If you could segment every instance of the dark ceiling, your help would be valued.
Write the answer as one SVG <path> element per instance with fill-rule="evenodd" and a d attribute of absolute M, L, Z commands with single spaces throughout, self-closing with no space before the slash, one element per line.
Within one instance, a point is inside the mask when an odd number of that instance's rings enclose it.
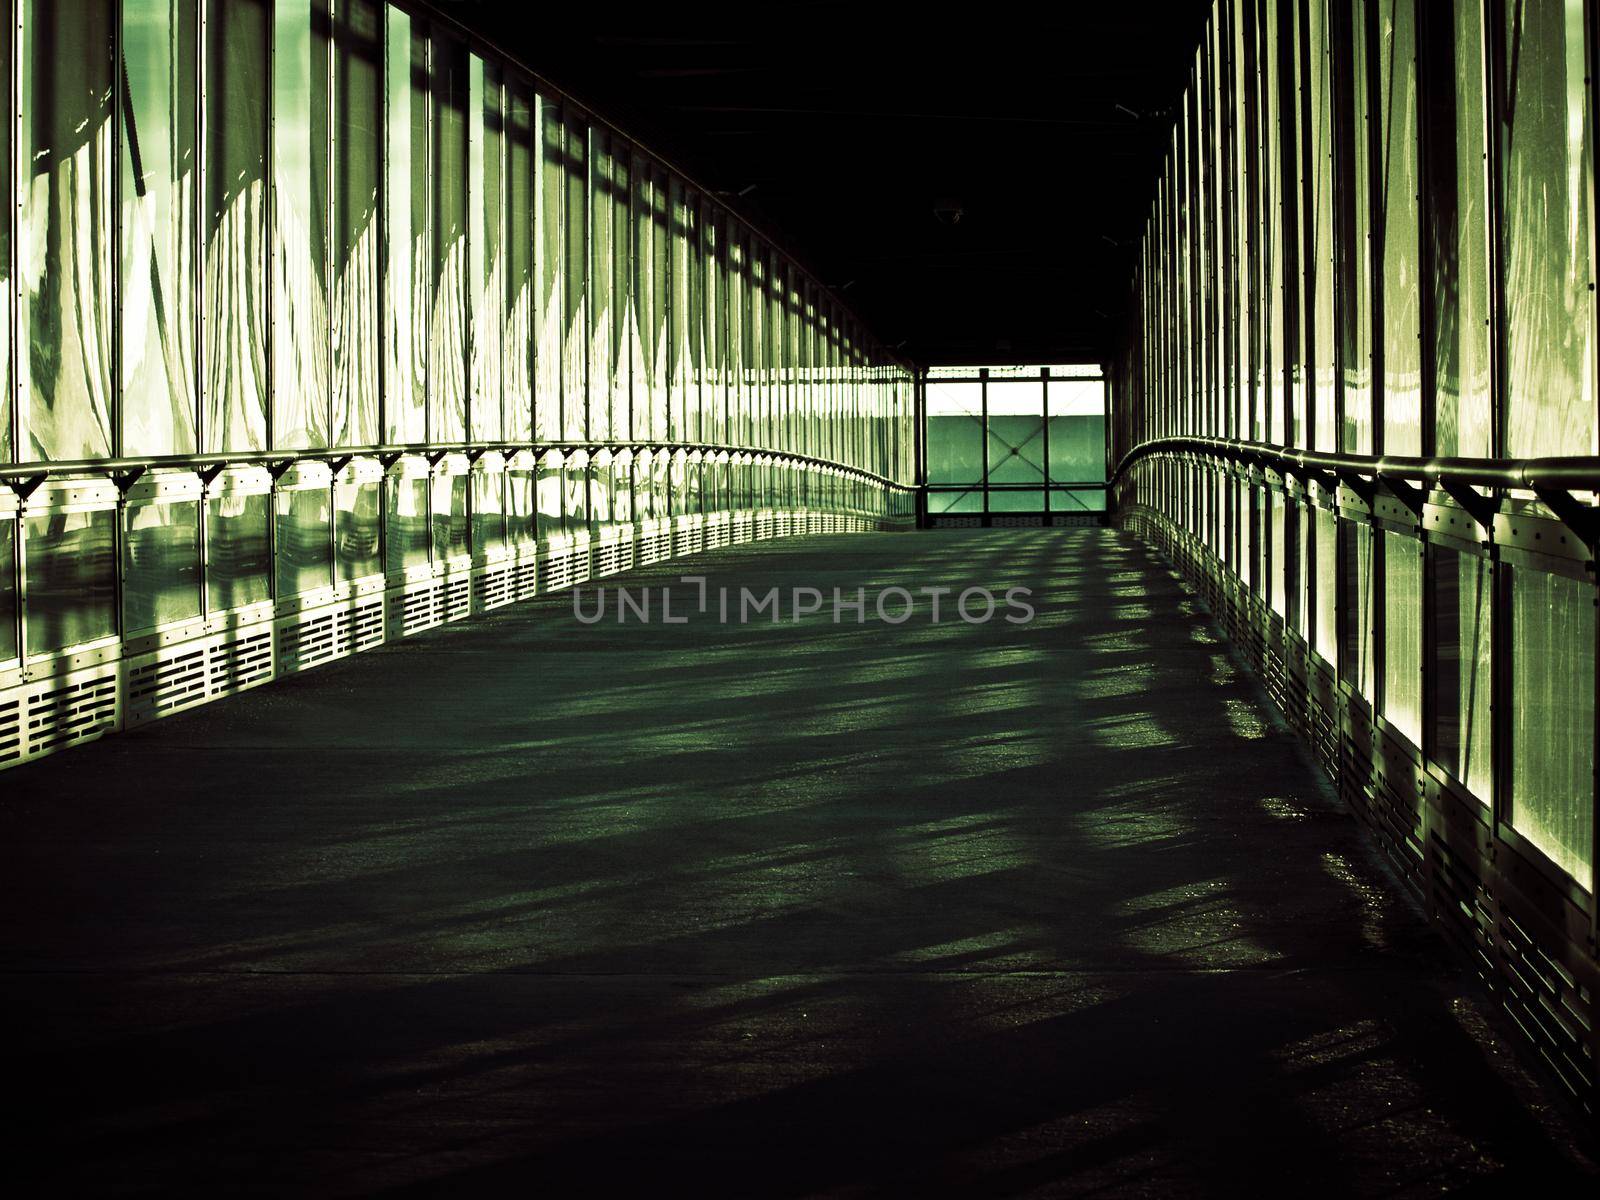
<path fill-rule="evenodd" d="M 625 5 L 613 3 L 505 4 L 459 1 L 441 7 L 725 198 L 837 292 L 885 345 L 920 363 L 1099 361 L 1117 336 L 1134 249 L 1208 6 L 1205 0 L 1039 6 L 980 2 L 948 6 L 851 3 Z"/>

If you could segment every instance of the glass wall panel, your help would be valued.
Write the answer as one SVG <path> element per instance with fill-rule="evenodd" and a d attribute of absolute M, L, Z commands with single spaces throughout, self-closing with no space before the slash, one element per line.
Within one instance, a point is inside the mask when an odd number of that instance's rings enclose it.
<path fill-rule="evenodd" d="M 670 229 L 669 297 L 668 302 L 668 434 L 675 441 L 692 441 L 686 419 L 686 383 L 688 376 L 688 298 L 689 276 L 688 240 L 690 236 L 687 196 L 682 181 L 673 176 L 668 183 Z"/>
<path fill-rule="evenodd" d="M 1419 198 L 1421 190 L 1419 169 L 1415 11 L 1414 0 L 1379 0 L 1379 30 L 1380 128 L 1383 170 L 1379 183 L 1381 189 L 1382 347 L 1383 359 L 1382 404 L 1385 453 L 1407 455 L 1421 454 L 1421 390 Z"/>
<path fill-rule="evenodd" d="M 536 340 L 534 320 L 534 241 L 536 198 L 533 191 L 535 151 L 532 92 L 519 80 L 508 80 L 506 95 L 507 130 L 506 137 L 505 220 L 506 301 L 504 331 L 505 359 L 503 376 L 505 436 L 512 440 L 527 440 L 533 436 L 533 407 Z"/>
<path fill-rule="evenodd" d="M 1355 5 L 1340 23 L 1336 81 L 1337 113 L 1341 122 L 1338 137 L 1342 186 L 1336 192 L 1340 222 L 1340 296 L 1339 315 L 1343 356 L 1343 404 L 1340 450 L 1351 453 L 1372 452 L 1373 376 L 1371 197 L 1369 58 L 1370 49 L 1364 8 Z"/>
<path fill-rule="evenodd" d="M 434 560 L 438 563 L 470 555 L 470 531 L 468 521 L 468 475 L 441 473 L 433 476 L 431 486 Z"/>
<path fill-rule="evenodd" d="M 71 460 L 110 455 L 114 449 L 111 262 L 114 245 L 112 195 L 114 5 L 105 0 L 24 0 L 20 71 L 23 106 L 17 126 L 17 228 L 20 295 L 17 300 L 17 377 L 24 460 Z M 63 629 L 89 625 L 66 619 Z"/>
<path fill-rule="evenodd" d="M 471 518 L 473 555 L 480 559 L 498 556 L 505 546 L 506 534 L 504 503 L 504 487 L 506 475 L 499 471 L 478 470 L 471 473 Z"/>
<path fill-rule="evenodd" d="M 130 505 L 127 511 L 127 533 L 124 544 L 123 606 L 125 634 L 133 634 L 197 617 L 201 611 L 201 592 L 198 500 Z"/>
<path fill-rule="evenodd" d="M 1428 130 L 1435 341 L 1435 453 L 1448 456 L 1490 456 L 1491 329 L 1489 319 L 1491 284 L 1489 277 L 1486 144 L 1487 128 L 1483 30 L 1479 3 L 1455 4 L 1453 20 L 1429 19 L 1431 55 L 1452 70 L 1431 72 Z"/>
<path fill-rule="evenodd" d="M 379 324 L 384 307 L 379 294 L 379 185 L 382 162 L 381 118 L 385 105 L 382 27 L 378 0 L 340 0 L 336 12 L 334 67 L 335 134 L 333 144 L 335 189 L 332 342 L 332 429 L 336 445 L 372 445 L 380 440 L 380 383 Z"/>
<path fill-rule="evenodd" d="M 429 477 L 389 475 L 386 479 L 386 503 L 385 526 L 386 571 L 391 574 L 399 574 L 411 568 L 426 566 L 430 562 L 431 518 Z"/>
<path fill-rule="evenodd" d="M 0 520 L 0 663 L 18 658 L 17 622 L 18 616 L 16 570 L 16 520 Z"/>
<path fill-rule="evenodd" d="M 383 324 L 385 440 L 393 445 L 428 441 L 427 382 L 428 319 L 431 305 L 424 281 L 431 277 L 431 237 L 429 224 L 427 38 L 424 26 L 399 9 L 387 5 L 385 59 L 385 272 Z"/>
<path fill-rule="evenodd" d="M 207 608 L 213 612 L 227 611 L 268 600 L 271 595 L 272 552 L 269 536 L 268 494 L 227 491 L 207 499 L 206 560 Z"/>
<path fill-rule="evenodd" d="M 1374 697 L 1373 647 L 1374 643 L 1373 569 L 1372 564 L 1373 531 L 1368 525 L 1343 522 L 1341 526 L 1343 567 L 1341 571 L 1343 632 L 1340 664 L 1341 676 L 1369 701 Z"/>
<path fill-rule="evenodd" d="M 1049 474 L 1052 483 L 1104 481 L 1106 473 L 1106 449 L 1105 384 L 1100 381 L 1076 380 L 1051 380 L 1046 387 L 1049 418 Z"/>
<path fill-rule="evenodd" d="M 610 437 L 624 441 L 631 437 L 631 384 L 630 369 L 631 334 L 634 327 L 632 291 L 631 196 L 631 149 L 619 139 L 613 138 L 610 164 L 608 206 L 611 212 L 612 248 L 611 252 L 612 272 L 610 283 L 610 344 L 608 358 L 612 371 L 608 383 Z"/>
<path fill-rule="evenodd" d="M 537 537 L 534 472 L 526 469 L 513 469 L 506 473 L 506 503 L 508 538 L 514 549 L 523 549 L 532 545 Z"/>
<path fill-rule="evenodd" d="M 275 495 L 275 551 L 276 596 L 281 599 L 329 586 L 332 582 L 331 487 L 306 487 L 280 490 Z"/>
<path fill-rule="evenodd" d="M 1421 746 L 1422 640 L 1422 559 L 1420 543 L 1406 535 L 1385 531 L 1383 535 L 1383 632 L 1384 642 L 1382 714 L 1416 745 Z"/>
<path fill-rule="evenodd" d="M 673 436 L 668 419 L 669 397 L 668 378 L 668 308 L 670 292 L 669 268 L 671 240 L 666 179 L 661 169 L 654 169 L 650 195 L 652 232 L 650 240 L 653 257 L 651 269 L 652 294 L 650 326 L 644 353 L 651 364 L 650 423 L 653 437 L 667 439 Z"/>
<path fill-rule="evenodd" d="M 536 97 L 540 150 L 537 162 L 538 178 L 537 249 L 539 280 L 538 301 L 535 314 L 538 325 L 535 402 L 535 437 L 541 440 L 560 440 L 563 435 L 562 406 L 562 355 L 565 294 L 562 213 L 565 184 L 564 128 L 559 106 L 542 94 Z"/>
<path fill-rule="evenodd" d="M 198 160 L 196 140 L 196 6 L 167 0 L 124 0 L 122 6 L 123 124 L 120 148 L 121 189 L 120 308 L 120 410 L 123 454 L 133 456 L 193 453 L 197 449 L 195 252 Z"/>
<path fill-rule="evenodd" d="M 557 453 L 547 453 L 538 461 L 536 494 L 539 538 L 548 538 L 561 535 L 565 529 L 564 493 L 562 484 L 563 456 Z"/>
<path fill-rule="evenodd" d="M 0 464 L 13 461 L 16 454 L 12 433 L 13 401 L 11 370 L 12 340 L 8 332 L 0 341 Z M 0 39 L 0 79 L 11 81 L 15 23 L 14 5 L 10 0 L 2 0 L 0 10 L 5 23 L 6 36 Z M 10 297 L 12 284 L 11 255 L 12 251 L 11 220 L 0 221 L 0 293 Z M 11 131 L 14 127 L 12 88 L 9 84 L 0 90 L 0 128 Z M 12 166 L 10 153 L 0 153 L 0 196 L 12 198 Z M 9 643 L 6 634 L 0 630 L 0 651 L 10 644 L 10 656 L 0 654 L 0 659 L 16 656 L 14 629 Z M 0 564 L 0 599 L 4 594 L 7 566 Z M 0 547 L 6 546 L 6 534 L 0 533 Z M 4 604 L 0 602 L 0 621 L 3 621 Z"/>
<path fill-rule="evenodd" d="M 564 179 L 563 228 L 565 249 L 564 266 L 564 338 L 562 358 L 562 438 L 581 442 L 587 435 L 589 259 L 589 220 L 586 118 L 569 108 L 564 114 Z"/>
<path fill-rule="evenodd" d="M 632 321 L 627 335 L 629 371 L 635 389 L 630 437 L 641 440 L 659 436 L 653 423 L 652 396 L 656 382 L 652 334 L 655 297 L 654 268 L 654 225 L 652 215 L 652 174 L 647 159 L 635 152 L 630 175 L 630 220 L 632 236 Z"/>
<path fill-rule="evenodd" d="M 468 270 L 467 137 L 469 56 L 461 42 L 435 31 L 430 46 L 433 152 L 433 254 L 431 277 L 433 292 L 428 347 L 429 438 L 434 441 L 459 442 L 467 438 L 467 298 Z"/>
<path fill-rule="evenodd" d="M 382 490 L 380 481 L 375 479 L 361 482 L 337 482 L 334 487 L 334 547 L 337 578 L 341 581 L 352 581 L 383 573 L 380 515 Z"/>
<path fill-rule="evenodd" d="M 1305 172 L 1310 188 L 1305 231 L 1306 276 L 1310 297 L 1306 323 L 1311 356 L 1308 375 L 1312 396 L 1310 411 L 1312 430 L 1311 446 L 1321 450 L 1336 450 L 1339 431 L 1336 422 L 1337 365 L 1334 294 L 1338 268 L 1334 248 L 1334 184 L 1332 63 L 1329 12 L 1330 0 L 1307 0 L 1305 33 L 1311 41 L 1306 58 L 1306 127 L 1309 157 Z"/>
<path fill-rule="evenodd" d="M 24 519 L 27 650 L 29 656 L 41 656 L 116 635 L 117 568 L 114 549 L 117 513 L 113 510 L 65 512 L 54 510 L 29 514 Z"/>
<path fill-rule="evenodd" d="M 500 67 L 472 54 L 469 65 L 468 150 L 469 232 L 471 305 L 470 320 L 471 356 L 469 433 L 474 440 L 501 438 L 504 428 L 502 384 L 507 347 L 501 342 L 505 324 L 506 274 L 504 170 L 504 110 Z"/>
<path fill-rule="evenodd" d="M 1506 6 L 1506 45 L 1517 49 L 1507 56 L 1504 199 L 1507 384 L 1506 455 L 1516 457 L 1596 453 L 1597 435 L 1594 370 L 1590 200 L 1593 168 L 1585 57 L 1584 5 L 1576 0 L 1526 0 Z"/>
<path fill-rule="evenodd" d="M 1511 569 L 1511 728 L 1510 817 L 1512 825 L 1587 889 L 1590 885 L 1593 850 L 1596 612 L 1593 584 L 1531 570 Z"/>
<path fill-rule="evenodd" d="M 929 483 L 964 483 L 980 489 L 985 471 L 985 458 L 982 385 L 978 383 L 930 382 L 926 389 L 927 432 L 927 466 Z"/>
<path fill-rule="evenodd" d="M 987 481 L 990 488 L 989 506 L 992 511 L 1044 511 L 1042 486 L 1045 479 L 1045 430 L 1043 412 L 1044 389 L 1041 381 L 993 382 L 988 383 L 987 458 Z M 1006 485 L 1025 486 L 1030 490 L 1012 493 Z"/>
<path fill-rule="evenodd" d="M 1437 546 L 1432 549 L 1434 656 L 1430 669 L 1433 759 L 1486 804 L 1491 796 L 1490 747 L 1492 566 L 1488 559 Z"/>
<path fill-rule="evenodd" d="M 587 408 L 587 431 L 596 441 L 612 437 L 612 373 L 613 329 L 612 287 L 614 274 L 612 153 L 608 133 L 599 127 L 590 127 L 588 149 L 589 169 L 587 186 L 590 213 L 589 260 L 590 279 L 589 298 L 589 327 L 587 332 L 589 393 Z"/>
<path fill-rule="evenodd" d="M 271 344 L 273 349 L 272 436 L 274 447 L 289 448 L 328 446 L 330 414 L 330 331 L 327 283 L 328 257 L 328 33 L 330 22 L 326 0 L 303 3 L 284 2 L 275 6 L 272 55 L 272 124 L 275 264 Z"/>
<path fill-rule="evenodd" d="M 1309 531 L 1314 543 L 1313 553 L 1307 555 L 1307 561 L 1315 564 L 1314 574 L 1309 577 L 1312 589 L 1311 606 L 1314 613 L 1314 644 L 1317 653 L 1330 665 L 1337 665 L 1339 637 L 1336 601 L 1338 597 L 1338 519 L 1334 512 L 1318 507 L 1311 510 L 1312 520 Z"/>

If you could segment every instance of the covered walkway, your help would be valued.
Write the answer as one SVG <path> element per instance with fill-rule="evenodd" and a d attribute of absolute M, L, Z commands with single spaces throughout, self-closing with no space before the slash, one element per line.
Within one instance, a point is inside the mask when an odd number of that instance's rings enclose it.
<path fill-rule="evenodd" d="M 1504 1041 L 1476 984 L 1460 972 L 1174 574 L 1144 545 L 1113 531 L 1032 529 L 795 539 L 714 553 L 606 582 L 704 573 L 714 588 L 1033 587 L 1033 623 L 832 622 L 831 608 L 794 623 L 579 624 L 564 592 L 429 633 L 34 764 L 7 777 L 0 807 L 8 1088 L 17 1104 L 11 1166 L 33 1192 L 221 1190 L 334 1195 L 417 1189 L 776 1196 L 954 1188 L 974 1193 L 1427 1192 L 1479 1182 L 1578 1182 L 1592 1168 Z"/>

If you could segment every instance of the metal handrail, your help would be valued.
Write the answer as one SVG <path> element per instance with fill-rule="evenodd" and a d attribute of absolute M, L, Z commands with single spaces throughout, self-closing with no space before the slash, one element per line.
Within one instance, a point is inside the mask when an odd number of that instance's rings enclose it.
<path fill-rule="evenodd" d="M 537 458 L 552 452 L 646 451 L 747 455 L 777 460 L 785 464 L 825 468 L 865 482 L 900 491 L 916 491 L 915 485 L 901 483 L 860 468 L 794 452 L 752 447 L 666 441 L 528 441 L 496 440 L 479 442 L 441 442 L 111 458 L 0 465 L 0 482 L 25 499 L 45 480 L 89 475 L 128 480 L 156 470 L 217 471 L 234 466 L 262 465 L 279 473 L 300 462 L 345 462 L 357 458 L 376 458 L 389 464 L 405 456 L 419 456 L 435 461 L 449 454 L 465 454 L 474 458 L 494 451 L 508 456 L 528 450 Z"/>
<path fill-rule="evenodd" d="M 1108 482 L 1115 486 L 1133 463 L 1156 454 L 1197 453 L 1250 465 L 1273 467 L 1291 474 L 1331 474 L 1342 477 L 1358 476 L 1386 483 L 1419 484 L 1455 484 L 1548 491 L 1600 491 L 1600 456 L 1563 456 L 1523 459 L 1505 459 L 1360 455 L 1301 450 L 1289 447 L 1227 439 L 1182 436 L 1153 439 L 1131 449 L 1119 461 Z"/>

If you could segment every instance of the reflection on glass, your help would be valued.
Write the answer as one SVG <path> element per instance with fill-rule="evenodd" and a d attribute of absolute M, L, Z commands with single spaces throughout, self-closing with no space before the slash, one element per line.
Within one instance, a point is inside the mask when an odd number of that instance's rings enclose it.
<path fill-rule="evenodd" d="M 1313 286 L 1313 298 L 1306 322 L 1312 357 L 1309 367 L 1311 438 L 1300 441 L 1321 450 L 1335 450 L 1339 433 L 1336 421 L 1335 400 L 1337 365 L 1334 325 L 1335 260 L 1333 231 L 1334 199 L 1333 119 L 1332 114 L 1333 88 L 1329 57 L 1321 48 L 1330 44 L 1328 0 L 1311 0 L 1305 8 L 1304 34 L 1317 49 L 1306 58 L 1305 88 L 1310 109 L 1306 123 L 1309 156 L 1310 196 L 1305 218 L 1307 223 L 1307 276 Z"/>
<path fill-rule="evenodd" d="M 1364 20 L 1347 22 L 1349 96 L 1341 104 L 1349 129 L 1341 134 L 1341 180 L 1349 183 L 1338 190 L 1342 244 L 1340 248 L 1340 329 L 1343 354 L 1343 417 L 1340 450 L 1353 453 L 1370 453 L 1372 443 L 1371 296 L 1370 187 L 1371 165 L 1366 131 L 1369 125 L 1367 34 Z"/>
<path fill-rule="evenodd" d="M 0 464 L 13 461 L 17 449 L 12 443 L 11 337 L 0 337 Z M 7 35 L 0 39 L 0 79 L 11 80 L 14 27 L 13 4 L 5 3 L 0 9 L 5 15 Z M 0 294 L 11 295 L 11 221 L 0 221 Z M 11 88 L 0 89 L 0 129 L 9 130 L 14 128 Z M 9 153 L 0 153 L 0 196 L 12 197 L 12 166 Z M 9 643 L 4 640 L 7 635 L 0 632 L 0 650 L 11 645 L 11 658 L 16 654 L 14 630 Z M 4 545 L 4 535 L 0 533 L 0 545 Z M 0 568 L 1 578 L 5 568 Z"/>
<path fill-rule="evenodd" d="M 982 408 L 982 385 L 977 383 L 931 383 L 927 385 L 927 467 L 929 483 L 947 483 L 980 484 L 984 474 L 984 438 Z"/>
<path fill-rule="evenodd" d="M 507 90 L 506 177 L 505 181 L 506 295 L 504 344 L 507 348 L 503 376 L 505 436 L 513 441 L 532 438 L 535 364 L 534 311 L 534 251 L 533 242 L 536 200 L 533 190 L 535 144 L 532 123 L 532 96 L 523 85 L 510 80 Z"/>
<path fill-rule="evenodd" d="M 116 611 L 115 510 L 68 512 L 53 510 L 28 515 L 24 520 L 27 609 L 27 654 L 37 657 L 116 635 Z"/>
<path fill-rule="evenodd" d="M 478 557 L 497 556 L 506 543 L 505 515 L 503 511 L 503 487 L 507 477 L 502 472 L 473 471 L 471 492 L 472 506 L 471 517 L 473 554 Z"/>
<path fill-rule="evenodd" d="M 1437 546 L 1433 550 L 1433 579 L 1434 659 L 1428 676 L 1432 694 L 1432 758 L 1486 804 L 1490 798 L 1490 741 L 1492 565 L 1488 559 Z"/>
<path fill-rule="evenodd" d="M 123 125 L 120 142 L 121 198 L 120 323 L 122 453 L 135 456 L 192 453 L 196 448 L 194 249 L 197 166 L 195 116 L 196 11 L 193 5 L 164 0 L 125 0 L 122 5 Z"/>
<path fill-rule="evenodd" d="M 1419 746 L 1421 741 L 1422 658 L 1421 653 L 1422 563 L 1418 543 L 1405 535 L 1384 531 L 1383 536 L 1384 594 L 1384 658 L 1382 712 L 1388 721 Z"/>
<path fill-rule="evenodd" d="M 1315 650 L 1330 667 L 1337 663 L 1338 641 L 1337 601 L 1338 535 L 1338 518 L 1335 512 L 1319 507 L 1310 510 L 1313 520 L 1307 527 L 1314 544 L 1307 561 L 1314 561 L 1315 573 L 1307 586 L 1314 588 L 1310 606 L 1314 613 Z"/>
<path fill-rule="evenodd" d="M 469 226 L 468 243 L 471 254 L 471 373 L 469 430 L 474 439 L 499 438 L 503 432 L 502 393 L 504 309 L 506 281 L 505 238 L 503 229 L 502 162 L 504 139 L 501 68 L 472 54 L 469 64 L 468 135 Z"/>
<path fill-rule="evenodd" d="M 204 447 L 207 452 L 260 450 L 266 447 L 267 307 L 267 173 L 268 109 L 265 91 L 269 79 L 270 43 L 269 9 L 264 0 L 208 0 L 206 26 L 207 50 L 204 291 L 205 305 L 203 359 L 206 381 Z"/>
<path fill-rule="evenodd" d="M 25 0 L 22 21 L 21 93 L 24 98 L 16 160 L 25 176 L 18 180 L 17 223 L 21 291 L 17 307 L 18 345 L 17 370 L 25 443 L 21 450 L 24 459 L 79 459 L 110 455 L 113 442 L 111 263 L 114 225 L 110 209 L 113 132 L 112 109 L 114 6 L 106 0 Z"/>
<path fill-rule="evenodd" d="M 327 205 L 328 87 L 328 18 L 325 3 L 281 3 L 275 7 L 272 57 L 275 263 L 272 332 L 273 359 L 272 434 L 277 448 L 326 447 L 329 435 L 329 318 L 326 276 L 328 257 Z"/>
<path fill-rule="evenodd" d="M 467 505 L 468 491 L 468 479 L 466 475 L 438 474 L 432 480 L 433 541 L 435 562 L 441 562 L 470 555 L 470 549 Z"/>
<path fill-rule="evenodd" d="M 586 435 L 587 410 L 588 318 L 588 232 L 587 121 L 570 107 L 563 113 L 564 153 L 562 164 L 564 187 L 563 221 L 564 245 L 563 277 L 564 281 L 562 364 L 561 376 L 562 400 L 561 436 L 568 440 L 583 440 Z"/>
<path fill-rule="evenodd" d="M 16 521 L 0 519 L 0 662 L 10 661 L 18 657 L 16 562 Z"/>
<path fill-rule="evenodd" d="M 1588 889 L 1594 849 L 1593 801 L 1594 765 L 1595 598 L 1593 584 L 1531 570 L 1511 569 L 1512 699 L 1510 817 L 1513 826 Z"/>
<path fill-rule="evenodd" d="M 589 327 L 586 336 L 589 349 L 588 376 L 590 383 L 587 421 L 589 436 L 598 441 L 612 438 L 611 385 L 615 314 L 612 307 L 612 289 L 614 274 L 613 215 L 612 195 L 615 189 L 612 166 L 611 139 L 605 130 L 593 126 L 589 131 L 590 279 Z"/>
<path fill-rule="evenodd" d="M 1504 172 L 1508 412 L 1506 454 L 1517 457 L 1595 453 L 1598 440 L 1594 399 L 1593 299 L 1590 248 L 1593 216 L 1590 206 L 1593 165 L 1587 98 L 1584 5 L 1577 0 L 1524 0 L 1505 6 L 1507 43 L 1518 50 L 1507 57 L 1506 102 L 1508 112 Z"/>
<path fill-rule="evenodd" d="M 433 299 L 429 334 L 428 393 L 431 404 L 430 440 L 456 442 L 466 439 L 467 264 L 467 158 L 468 54 L 463 43 L 436 31 L 432 40 L 433 215 L 434 233 L 432 272 Z"/>
<path fill-rule="evenodd" d="M 564 531 L 564 495 L 562 483 L 562 457 L 558 454 L 548 454 L 539 460 L 537 471 L 537 498 L 538 536 L 543 539 L 558 536 Z"/>
<path fill-rule="evenodd" d="M 276 594 L 279 598 L 289 597 L 332 585 L 331 508 L 331 489 L 324 487 L 283 489 L 276 493 L 275 558 Z"/>
<path fill-rule="evenodd" d="M 378 480 L 357 483 L 339 482 L 334 486 L 334 541 L 337 578 L 341 581 L 349 581 L 382 574 L 380 514 L 381 487 Z"/>
<path fill-rule="evenodd" d="M 562 483 L 565 499 L 566 527 L 569 532 L 579 532 L 587 529 L 589 522 L 588 489 L 588 463 L 586 455 L 581 453 L 567 458 L 562 475 Z"/>
<path fill-rule="evenodd" d="M 1420 260 L 1418 198 L 1420 194 L 1417 101 L 1415 0 L 1380 0 L 1379 28 L 1382 161 L 1384 168 L 1381 180 L 1383 320 L 1383 384 L 1384 452 L 1392 454 L 1415 455 L 1421 453 Z"/>
<path fill-rule="evenodd" d="M 542 95 L 536 97 L 538 116 L 538 249 L 539 293 L 536 316 L 538 323 L 535 400 L 535 437 L 541 440 L 560 440 L 562 436 L 562 340 L 564 295 L 562 203 L 565 192 L 564 131 L 559 105 Z"/>
<path fill-rule="evenodd" d="M 386 571 L 391 574 L 400 574 L 411 568 L 426 566 L 430 561 L 431 522 L 429 481 L 428 477 L 406 477 L 391 475 L 386 478 L 386 520 L 385 525 Z"/>
<path fill-rule="evenodd" d="M 199 616 L 201 609 L 199 534 L 199 501 L 131 505 L 128 509 L 123 587 L 124 633 L 132 634 Z"/>
<path fill-rule="evenodd" d="M 332 338 L 333 367 L 333 428 L 336 445 L 369 445 L 378 441 L 379 387 L 380 372 L 378 334 L 380 316 L 378 199 L 382 152 L 380 125 L 384 101 L 379 0 L 340 0 L 335 30 L 334 95 L 337 130 L 333 143 L 335 217 Z"/>
<path fill-rule="evenodd" d="M 1442 455 L 1487 457 L 1490 452 L 1490 388 L 1491 384 L 1486 149 L 1486 97 L 1481 6 L 1474 4 L 1455 5 L 1453 24 L 1440 21 L 1435 36 L 1442 54 L 1447 45 L 1454 69 L 1431 82 L 1427 111 L 1430 156 L 1437 156 L 1437 167 L 1430 163 L 1430 187 L 1432 254 L 1437 389 L 1435 399 L 1436 452 Z"/>
<path fill-rule="evenodd" d="M 207 548 L 206 575 L 208 608 L 215 613 L 268 600 L 270 596 L 271 551 L 268 530 L 268 496 L 264 493 L 249 494 L 226 492 L 207 500 Z"/>
<path fill-rule="evenodd" d="M 427 280 L 432 249 L 428 223 L 426 36 L 424 28 L 408 14 L 390 4 L 384 9 L 387 31 L 384 74 L 386 247 L 383 322 L 385 439 L 393 445 L 427 441 L 426 356 L 429 302 L 422 280 Z"/>
<path fill-rule="evenodd" d="M 506 504 L 508 537 L 513 546 L 519 548 L 531 545 L 537 537 L 534 472 L 527 470 L 509 470 L 506 475 Z"/>

